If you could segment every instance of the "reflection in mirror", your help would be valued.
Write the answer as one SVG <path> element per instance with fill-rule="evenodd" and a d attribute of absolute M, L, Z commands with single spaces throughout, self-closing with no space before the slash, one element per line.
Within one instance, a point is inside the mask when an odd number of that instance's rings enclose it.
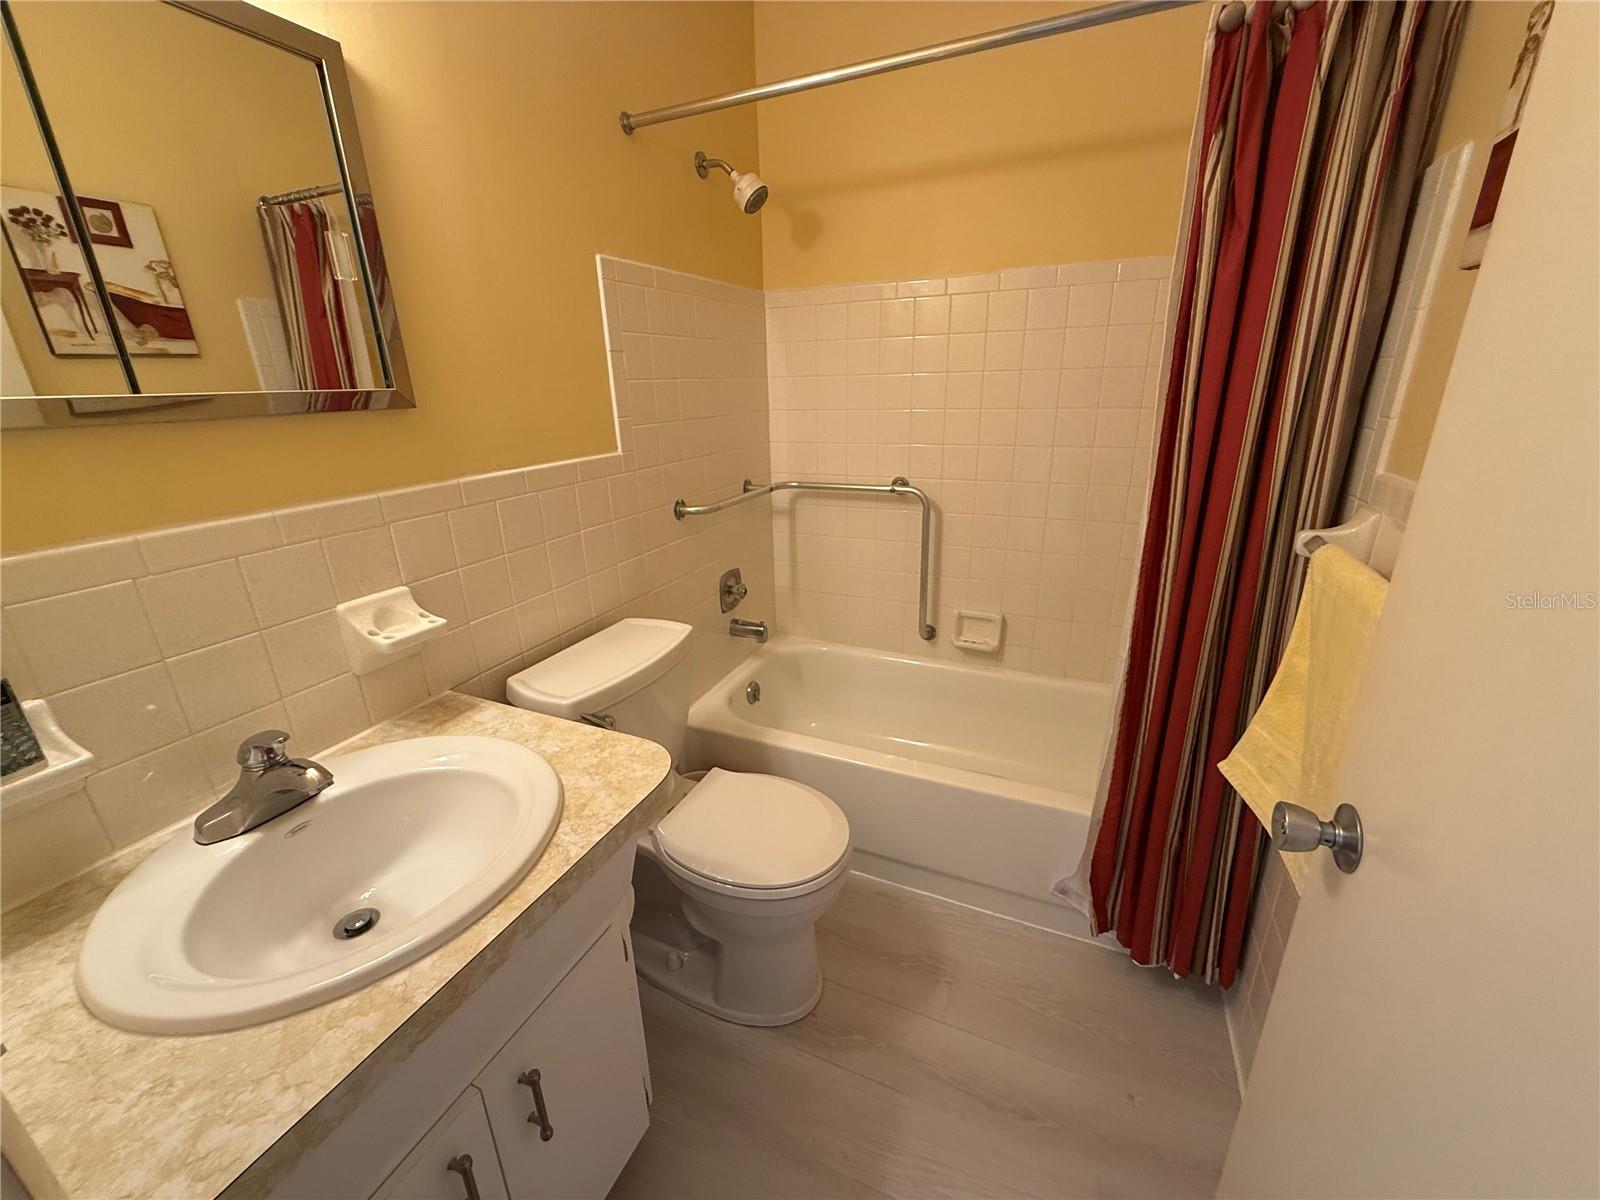
<path fill-rule="evenodd" d="M 129 391 L 84 255 L 71 230 L 48 153 L 36 125 L 16 62 L 8 46 L 0 58 L 0 219 L 7 245 L 0 257 L 0 308 L 3 312 L 3 354 L 0 358 L 0 394 L 7 396 L 119 395 Z M 19 406 L 29 424 L 43 423 L 37 405 Z M 8 424 L 19 424 L 17 411 L 8 413 Z"/>
<path fill-rule="evenodd" d="M 179 395 L 391 388 L 362 274 L 359 236 L 364 234 L 372 261 L 382 261 L 368 203 L 351 216 L 317 60 L 161 0 L 19 0 L 11 5 L 33 76 L 90 233 L 97 262 L 141 392 Z M 58 393 L 105 394 L 98 370 L 115 367 L 115 358 L 65 357 L 35 336 L 32 358 L 48 357 Z M 4 179 L 7 206 L 26 179 L 12 170 L 10 95 L 8 91 Z M 309 399 L 288 394 L 272 401 L 276 411 L 305 411 Z M 311 398 L 309 407 L 354 407 L 361 399 Z M 380 277 L 373 292 L 388 291 Z"/>

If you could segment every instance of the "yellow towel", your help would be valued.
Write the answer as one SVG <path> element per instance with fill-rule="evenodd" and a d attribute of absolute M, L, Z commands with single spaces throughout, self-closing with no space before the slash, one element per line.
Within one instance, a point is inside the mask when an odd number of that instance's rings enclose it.
<path fill-rule="evenodd" d="M 1280 800 L 1300 804 L 1327 819 L 1333 811 L 1332 784 L 1346 741 L 1351 710 L 1367 659 L 1371 638 L 1389 586 L 1382 576 L 1338 547 L 1325 546 L 1314 552 L 1291 636 L 1274 680 L 1246 731 L 1219 769 L 1269 829 L 1273 805 Z M 1287 870 L 1299 893 L 1311 868 L 1310 854 L 1283 854 Z"/>

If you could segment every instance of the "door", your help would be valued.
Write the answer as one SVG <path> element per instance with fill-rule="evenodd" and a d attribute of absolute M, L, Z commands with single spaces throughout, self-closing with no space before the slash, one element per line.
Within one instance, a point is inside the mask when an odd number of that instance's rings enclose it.
<path fill-rule="evenodd" d="M 606 931 L 478 1077 L 512 1200 L 576 1200 L 605 1197 L 648 1126 L 645 1049 L 636 981 L 623 925 Z"/>
<path fill-rule="evenodd" d="M 508 1195 L 491 1134 L 481 1093 L 470 1085 L 379 1189 L 376 1200 L 507 1200 Z"/>
<path fill-rule="evenodd" d="M 1382 620 L 1377 631 L 1339 782 L 1340 798 L 1359 806 L 1368 841 L 1358 873 L 1339 876 L 1323 851 L 1300 905 L 1219 1188 L 1223 1196 L 1592 1196 L 1599 1193 L 1600 929 L 1597 881 L 1600 793 L 1596 746 L 1600 624 L 1592 597 L 1599 584 L 1597 269 L 1597 12 L 1591 4 L 1561 4 L 1555 13 Z"/>

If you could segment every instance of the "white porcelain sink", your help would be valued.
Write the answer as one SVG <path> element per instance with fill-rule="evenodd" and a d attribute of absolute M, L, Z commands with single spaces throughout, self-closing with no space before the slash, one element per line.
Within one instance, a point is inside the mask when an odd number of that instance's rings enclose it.
<path fill-rule="evenodd" d="M 335 782 L 318 796 L 245 834 L 208 846 L 198 845 L 186 825 L 114 889 L 90 924 L 78 961 L 77 990 L 90 1010 L 109 1023 L 141 1033 L 200 1033 L 236 1028 L 290 1014 L 355 990 L 429 952 L 486 912 L 523 877 L 547 846 L 562 812 L 559 777 L 542 757 L 520 745 L 489 737 L 437 737 L 402 741 L 321 760 Z M 335 926 L 366 908 L 378 910 L 377 922 L 355 937 L 336 937 Z"/>

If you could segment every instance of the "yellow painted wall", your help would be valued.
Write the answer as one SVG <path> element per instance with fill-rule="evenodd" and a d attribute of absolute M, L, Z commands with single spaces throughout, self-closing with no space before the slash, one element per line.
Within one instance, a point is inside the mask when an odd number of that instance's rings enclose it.
<path fill-rule="evenodd" d="M 1456 268 L 1472 206 L 1470 202 L 1463 207 L 1450 233 L 1445 270 L 1438 282 L 1421 338 L 1410 386 L 1404 398 L 1384 468 L 1411 480 L 1419 477 L 1477 274 Z M 1470 5 L 1467 24 L 1437 144 L 1444 152 L 1471 138 L 1485 149 L 1500 127 L 1502 107 L 1524 36 L 1532 4 L 1524 2 L 1481 2 Z M 1480 153 L 1465 193 L 1476 198 L 1486 160 Z M 1560 36 L 1559 6 L 1550 36 Z"/>
<path fill-rule="evenodd" d="M 744 283 L 784 287 L 1167 252 L 1173 247 L 1208 8 L 1204 5 L 871 80 L 620 136 L 616 109 L 639 109 L 1047 15 L 1061 5 L 1020 3 L 539 3 L 430 0 L 405 5 L 271 0 L 265 6 L 342 41 L 349 64 L 419 401 L 416 412 L 333 414 L 183 425 L 5 433 L 0 439 L 0 536 L 7 551 L 610 449 L 612 437 L 591 255 L 601 250 Z M 1529 5 L 1478 3 L 1470 21 L 1440 147 L 1493 127 Z M 1463 272 L 1446 281 L 1426 336 L 1428 360 L 1397 429 L 1391 467 L 1419 467 L 1472 278 Z M 687 167 L 695 147 L 761 170 L 774 192 L 759 222 L 746 218 Z M 482 227 L 471 239 L 459 232 L 464 219 Z"/>
<path fill-rule="evenodd" d="M 49 0 L 27 0 L 13 9 L 74 187 L 83 195 L 147 205 L 154 209 L 201 351 L 197 357 L 135 356 L 135 372 L 145 392 L 253 391 L 258 380 L 235 302 L 240 297 L 272 298 L 273 284 L 255 208 L 260 195 L 339 179 L 317 73 L 310 61 L 154 0 Z M 37 394 L 94 394 L 90 374 L 113 377 L 112 393 L 125 392 L 115 360 L 53 356 L 36 321 L 23 309 L 11 325 Z M 10 109 L 8 92 L 4 124 L 7 150 L 15 134 L 28 144 L 32 113 Z M 47 169 L 37 181 L 14 180 L 9 156 L 1 182 L 56 191 Z M 158 289 L 152 275 L 139 283 L 146 292 Z M 106 65 L 86 73 L 84 62 Z"/>
<path fill-rule="evenodd" d="M 983 271 L 1003 267 L 1169 253 L 1173 250 L 1210 5 L 1195 6 L 760 104 L 761 171 L 773 190 L 763 216 L 765 284 L 785 287 Z M 765 81 L 1039 18 L 1086 5 L 1015 3 L 778 2 L 756 4 L 756 74 Z"/>
<path fill-rule="evenodd" d="M 693 174 L 690 159 L 700 144 L 744 166 L 756 162 L 755 113 L 745 108 L 624 138 L 616 114 L 753 82 L 753 18 L 749 4 L 428 2 L 371 4 L 275 0 L 265 7 L 341 41 L 347 59 L 419 406 L 415 411 L 309 415 L 157 426 L 7 432 L 0 436 L 0 543 L 9 551 L 609 450 L 613 436 L 593 255 L 599 250 L 750 285 L 761 284 L 760 229 Z"/>

